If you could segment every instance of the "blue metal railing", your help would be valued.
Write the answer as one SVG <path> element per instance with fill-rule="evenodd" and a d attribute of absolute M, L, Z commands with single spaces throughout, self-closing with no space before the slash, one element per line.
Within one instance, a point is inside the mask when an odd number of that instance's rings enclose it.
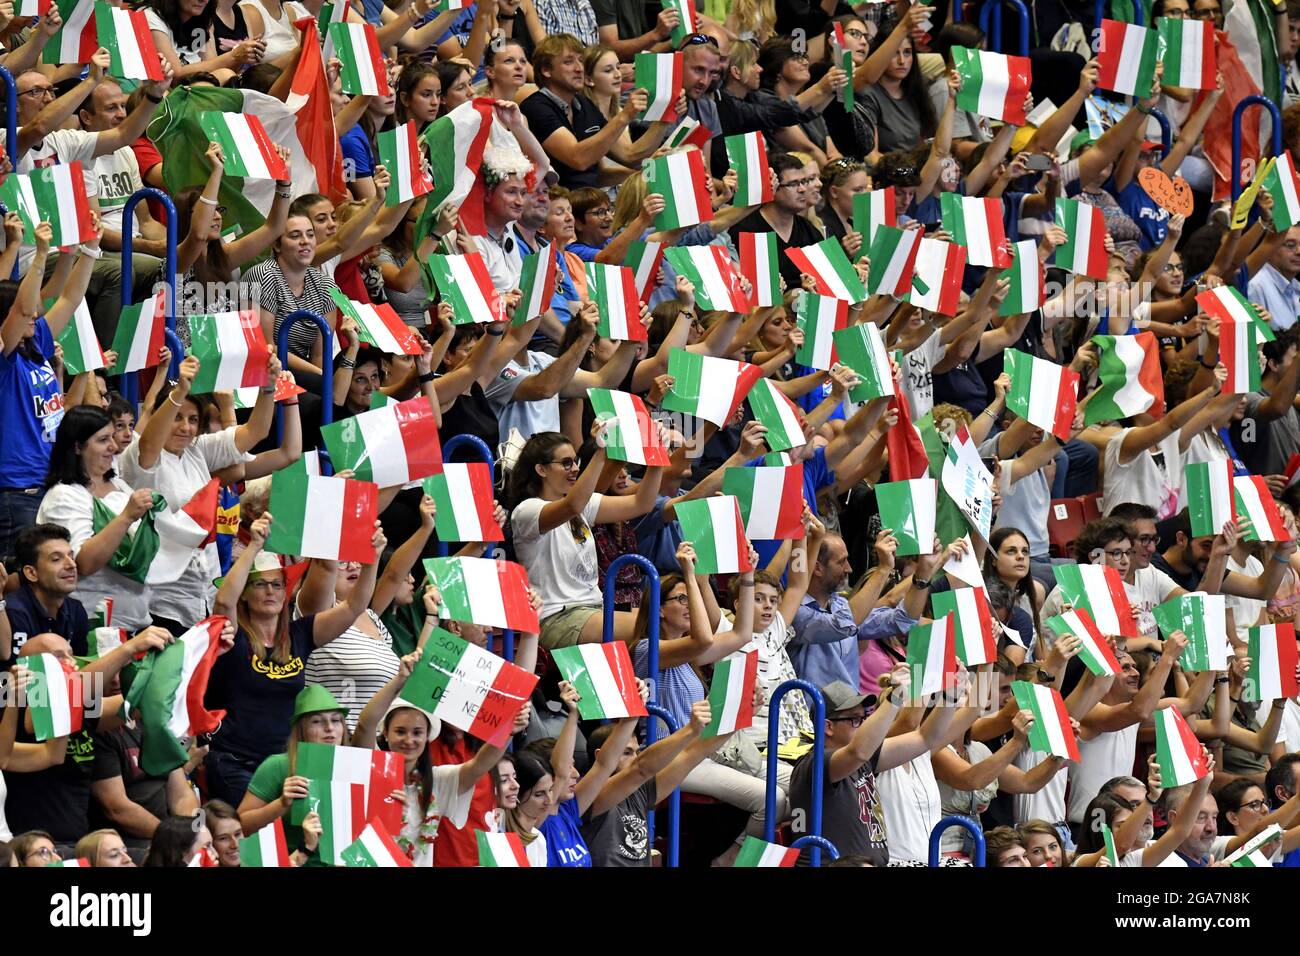
<path fill-rule="evenodd" d="M 791 849 L 802 849 L 806 847 L 811 847 L 828 852 L 832 860 L 838 860 L 840 856 L 837 849 L 833 843 L 824 837 L 807 835 L 794 840 L 790 845 Z"/>
<path fill-rule="evenodd" d="M 986 0 L 979 12 L 979 27 L 985 33 L 987 49 L 992 52 L 1001 52 L 1000 47 L 1002 40 L 1002 12 L 1004 6 L 1010 6 L 1017 15 L 1019 27 L 1019 47 L 1017 55 L 1024 57 L 1029 54 L 1030 15 L 1023 0 Z"/>
<path fill-rule="evenodd" d="M 1162 159 L 1168 156 L 1171 150 L 1172 144 L 1172 131 L 1170 122 L 1168 118 L 1162 111 L 1153 108 L 1150 112 L 1150 116 L 1156 120 L 1161 129 Z"/>
<path fill-rule="evenodd" d="M 322 427 L 331 423 L 334 409 L 332 363 L 334 335 L 329 323 L 317 313 L 307 310 L 298 310 L 285 317 L 276 336 L 276 348 L 281 365 L 287 369 L 289 365 L 289 334 L 295 324 L 306 321 L 316 325 L 322 337 L 322 362 L 320 423 Z M 283 409 L 277 404 L 275 415 L 275 429 L 277 446 L 283 442 Z M 322 475 L 332 475 L 332 465 L 323 447 L 318 451 Z"/>
<path fill-rule="evenodd" d="M 668 845 L 667 868 L 679 867 L 680 804 L 680 786 L 668 798 Z M 670 735 L 676 732 L 679 728 L 675 720 L 667 710 L 653 703 L 647 703 L 647 710 L 650 716 L 661 720 L 667 725 Z M 647 820 L 647 847 L 652 850 L 654 845 L 654 817 L 652 808 Z M 655 721 L 647 719 L 647 748 L 651 745 Z M 658 583 L 656 578 L 655 585 L 657 590 Z"/>
<path fill-rule="evenodd" d="M 184 349 L 175 331 L 171 328 L 165 328 L 164 335 L 167 346 L 171 354 L 170 362 L 167 372 L 168 380 L 173 381 L 179 379 L 179 368 L 184 356 Z"/>
<path fill-rule="evenodd" d="M 648 579 L 650 583 L 650 597 L 649 606 L 654 610 L 647 624 L 647 679 L 650 689 L 650 702 L 658 702 L 659 664 L 659 617 L 657 610 L 660 605 L 660 576 L 652 561 L 639 554 L 624 554 L 614 560 L 606 572 L 604 584 L 604 611 L 602 641 L 607 642 L 614 640 L 613 626 L 614 616 L 613 598 L 617 574 L 628 564 L 638 565 L 643 571 L 642 587 Z M 648 721 L 646 743 L 647 748 L 654 741 L 654 723 Z"/>
<path fill-rule="evenodd" d="M 801 691 L 807 694 L 813 702 L 814 743 L 811 794 L 807 837 L 821 837 L 825 760 L 825 702 L 820 689 L 805 680 L 796 679 L 784 682 L 777 687 L 769 701 L 764 838 L 768 843 L 775 842 L 776 816 L 778 732 L 781 699 L 790 691 Z M 821 846 L 811 840 L 810 861 L 813 867 L 820 866 Z"/>
<path fill-rule="evenodd" d="M 137 206 L 142 200 L 153 199 L 161 203 L 165 212 L 166 244 L 163 281 L 167 288 L 165 303 L 165 324 L 168 331 L 174 333 L 177 307 L 177 234 L 176 211 L 171 197 L 157 188 L 145 187 L 129 196 L 123 208 L 121 239 L 121 304 L 123 309 L 133 304 L 134 277 L 133 272 L 134 214 Z M 121 392 L 124 398 L 132 403 L 139 410 L 138 372 L 123 375 Z M 173 352 L 170 376 L 179 366 L 178 349 L 169 344 Z"/>
<path fill-rule="evenodd" d="M 975 846 L 973 865 L 977 867 L 986 867 L 986 849 L 983 831 L 977 823 L 968 817 L 960 815 L 951 815 L 941 819 L 931 831 L 929 842 L 928 865 L 933 868 L 939 866 L 941 837 L 949 827 L 958 826 L 966 829 L 973 839 Z"/>
<path fill-rule="evenodd" d="M 1242 187 L 1241 181 L 1242 123 L 1243 116 L 1251 106 L 1256 105 L 1267 111 L 1271 115 L 1272 156 L 1280 156 L 1282 151 L 1281 115 L 1277 106 L 1269 99 L 1260 95 L 1252 95 L 1246 97 L 1235 106 L 1233 114 L 1232 143 L 1232 195 L 1234 203 L 1240 195 Z"/>

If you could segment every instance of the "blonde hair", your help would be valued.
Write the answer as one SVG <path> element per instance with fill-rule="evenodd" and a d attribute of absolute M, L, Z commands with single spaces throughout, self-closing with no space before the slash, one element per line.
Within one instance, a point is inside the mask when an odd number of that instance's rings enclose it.
<path fill-rule="evenodd" d="M 741 35 L 751 31 L 759 43 L 765 42 L 775 31 L 776 17 L 775 0 L 732 0 L 731 15 L 734 19 L 736 34 Z"/>
<path fill-rule="evenodd" d="M 85 835 L 75 844 L 74 853 L 77 858 L 83 858 L 89 861 L 92 867 L 99 866 L 98 855 L 102 841 L 106 836 L 111 835 L 121 838 L 117 831 L 109 828 L 92 831 Z"/>
<path fill-rule="evenodd" d="M 728 67 L 729 71 L 734 68 L 742 76 L 757 61 L 758 49 L 754 44 L 749 42 L 739 42 L 733 45 L 730 55 Z"/>
<path fill-rule="evenodd" d="M 826 229 L 815 207 L 810 207 L 801 214 L 809 222 L 822 234 L 826 235 Z M 812 156 L 802 151 L 791 151 L 787 154 L 795 159 L 803 166 L 813 165 L 818 167 L 818 175 L 820 175 L 820 168 Z"/>
<path fill-rule="evenodd" d="M 643 172 L 636 172 L 626 178 L 617 190 L 614 208 L 613 233 L 616 234 L 628 226 L 638 215 L 647 195 L 648 185 Z"/>

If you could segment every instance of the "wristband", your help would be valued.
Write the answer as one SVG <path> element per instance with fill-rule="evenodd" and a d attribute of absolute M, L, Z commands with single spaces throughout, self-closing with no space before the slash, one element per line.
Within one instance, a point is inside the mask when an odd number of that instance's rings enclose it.
<path fill-rule="evenodd" d="M 1216 366 L 1212 364 L 1208 364 L 1202 360 L 1200 363 L 1201 367 L 1209 370 L 1213 370 Z"/>
<path fill-rule="evenodd" d="M 1290 559 L 1288 555 L 1285 555 L 1280 552 L 1275 552 L 1270 559 L 1282 564 L 1288 564 Z"/>
<path fill-rule="evenodd" d="M 93 249 L 83 244 L 79 246 L 79 253 L 87 258 L 95 260 L 101 259 L 103 255 L 103 251 L 98 249 Z"/>
<path fill-rule="evenodd" d="M 296 407 L 299 405 L 299 401 L 295 399 L 296 400 L 290 401 L 286 401 L 281 404 L 287 407 Z"/>
<path fill-rule="evenodd" d="M 505 330 L 494 331 L 490 329 L 485 330 L 485 334 L 491 336 L 495 337 L 499 337 L 504 336 Z"/>
<path fill-rule="evenodd" d="M 159 104 L 163 101 L 163 97 L 156 97 L 152 94 L 150 92 L 146 91 L 144 95 L 146 99 L 155 104 Z"/>
<path fill-rule="evenodd" d="M 1149 791 L 1144 792 L 1144 798 L 1147 803 L 1153 807 L 1157 805 L 1158 800 L 1152 800 L 1150 796 Z"/>
<path fill-rule="evenodd" d="M 914 577 L 913 579 L 912 586 L 923 589 L 927 589 L 931 587 L 931 581 L 927 579 L 923 579 Z"/>
<path fill-rule="evenodd" d="M 218 200 L 213 198 L 209 198 L 200 194 L 198 197 L 198 201 L 215 207 L 218 205 Z"/>
<path fill-rule="evenodd" d="M 1044 685 L 1050 685 L 1055 683 L 1056 677 L 1054 674 L 1046 673 L 1040 670 L 1037 676 L 1037 683 Z"/>
<path fill-rule="evenodd" d="M 1241 702 L 1240 698 L 1230 698 L 1230 702 L 1236 705 L 1240 704 Z"/>
<path fill-rule="evenodd" d="M 355 368 L 355 361 L 344 357 L 339 359 L 339 367 L 342 369 L 351 369 Z"/>
<path fill-rule="evenodd" d="M 179 408 L 183 406 L 183 401 L 176 401 L 170 391 L 168 394 L 168 401 L 175 405 L 175 406 Z"/>
<path fill-rule="evenodd" d="M 1230 678 L 1227 676 L 1220 676 L 1215 679 L 1214 683 L 1216 686 L 1222 684 L 1230 683 Z"/>
<path fill-rule="evenodd" d="M 435 380 L 436 374 L 432 370 L 428 372 L 422 373 L 418 376 L 418 381 L 422 384 L 431 382 Z"/>

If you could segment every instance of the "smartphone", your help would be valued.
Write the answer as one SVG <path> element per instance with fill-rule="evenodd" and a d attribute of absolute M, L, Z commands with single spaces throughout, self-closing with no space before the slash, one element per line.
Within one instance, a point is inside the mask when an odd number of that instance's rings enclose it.
<path fill-rule="evenodd" d="M 1030 170 L 1042 172 L 1050 169 L 1052 165 L 1052 161 L 1051 157 L 1045 154 L 1032 154 L 1027 158 L 1025 166 Z"/>
<path fill-rule="evenodd" d="M 996 472 L 997 457 L 982 457 L 981 460 L 983 464 L 991 474 Z"/>

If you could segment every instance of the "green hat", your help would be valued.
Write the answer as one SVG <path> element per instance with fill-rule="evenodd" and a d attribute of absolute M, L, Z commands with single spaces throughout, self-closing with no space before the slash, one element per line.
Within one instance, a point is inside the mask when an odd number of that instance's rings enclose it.
<path fill-rule="evenodd" d="M 1071 156 L 1078 150 L 1086 146 L 1089 146 L 1096 141 L 1089 130 L 1085 129 L 1074 136 L 1071 140 L 1069 149 Z"/>
<path fill-rule="evenodd" d="M 311 685 L 305 687 L 296 697 L 291 723 L 295 723 L 302 717 L 316 713 L 329 712 L 336 712 L 346 715 L 349 708 L 340 705 L 332 693 L 325 687 L 321 685 Z"/>

